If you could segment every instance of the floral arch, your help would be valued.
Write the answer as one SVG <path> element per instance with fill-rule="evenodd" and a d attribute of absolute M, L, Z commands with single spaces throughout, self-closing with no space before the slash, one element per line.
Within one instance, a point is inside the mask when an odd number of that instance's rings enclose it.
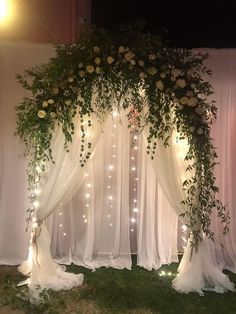
<path fill-rule="evenodd" d="M 209 263 L 210 259 L 206 262 L 204 238 L 215 239 L 210 227 L 212 210 L 216 210 L 223 225 L 224 232 L 228 231 L 229 215 L 217 196 L 218 189 L 215 185 L 214 168 L 217 156 L 212 143 L 210 125 L 216 117 L 216 106 L 207 97 L 213 93 L 209 83 L 202 78 L 211 73 L 203 64 L 208 55 L 194 54 L 192 50 L 178 49 L 170 49 L 157 37 L 129 28 L 116 33 L 109 33 L 99 29 L 93 29 L 83 36 L 76 45 L 61 45 L 56 47 L 56 56 L 47 63 L 25 71 L 24 75 L 18 75 L 19 83 L 32 94 L 17 106 L 17 134 L 23 142 L 28 160 L 28 176 L 30 195 L 32 205 L 28 210 L 28 223 L 32 223 L 32 232 L 29 259 L 20 266 L 22 272 L 31 274 L 28 284 L 34 292 L 36 285 L 57 290 L 70 288 L 82 284 L 82 276 L 69 274 L 52 262 L 47 234 L 43 222 L 49 213 L 53 210 L 53 206 L 48 212 L 40 208 L 49 206 L 50 194 L 43 201 L 43 205 L 38 204 L 37 193 L 39 186 L 43 187 L 52 168 L 57 166 L 58 156 L 53 156 L 53 147 L 57 146 L 58 134 L 64 137 L 64 152 L 70 151 L 75 133 L 79 133 L 80 142 L 77 157 L 73 164 L 77 171 L 83 169 L 93 150 L 96 140 L 90 140 L 87 135 L 89 127 L 94 129 L 98 135 L 107 114 L 114 109 L 119 112 L 126 110 L 131 132 L 145 134 L 147 151 L 150 158 L 155 160 L 158 147 L 170 148 L 173 132 L 177 132 L 179 138 L 188 140 L 188 150 L 185 159 L 188 178 L 182 182 L 182 189 L 186 195 L 178 206 L 183 208 L 180 214 L 191 231 L 189 246 L 184 255 L 179 277 L 174 280 L 173 284 L 176 289 L 183 292 L 197 291 L 201 294 L 206 285 L 204 278 L 208 277 L 207 285 L 216 290 L 233 290 L 233 285 L 214 265 L 210 273 L 206 274 L 204 263 Z M 202 278 L 196 288 L 186 279 L 197 262 L 201 264 L 195 278 Z"/>

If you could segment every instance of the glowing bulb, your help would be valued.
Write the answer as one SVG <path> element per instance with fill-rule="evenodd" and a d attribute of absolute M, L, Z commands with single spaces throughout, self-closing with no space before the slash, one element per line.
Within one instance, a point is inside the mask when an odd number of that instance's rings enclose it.
<path fill-rule="evenodd" d="M 114 206 L 111 204 L 110 207 L 111 208 Z"/>
<path fill-rule="evenodd" d="M 136 170 L 136 167 L 133 167 L 131 168 L 133 172 L 134 171 Z"/>
<path fill-rule="evenodd" d="M 138 208 L 134 208 L 133 211 L 134 212 L 138 212 Z"/>
<path fill-rule="evenodd" d="M 87 192 L 85 195 L 86 198 L 89 198 L 90 196 L 89 192 L 88 194 Z"/>
<path fill-rule="evenodd" d="M 59 227 L 63 227 L 63 224 L 60 224 Z"/>
<path fill-rule="evenodd" d="M 111 214 L 107 215 L 108 218 L 112 217 L 111 216 Z"/>
<path fill-rule="evenodd" d="M 116 145 L 114 144 L 111 146 L 114 148 L 116 148 Z"/>
<path fill-rule="evenodd" d="M 113 196 L 111 194 L 109 197 L 109 200 L 112 200 L 113 198 Z"/>
<path fill-rule="evenodd" d="M 136 219 L 135 218 L 131 218 L 131 222 L 134 223 L 136 222 Z"/>
<path fill-rule="evenodd" d="M 87 187 L 91 188 L 92 184 L 90 182 L 89 184 L 88 182 Z"/>
<path fill-rule="evenodd" d="M 84 223 L 87 223 L 87 219 L 84 219 Z"/>
<path fill-rule="evenodd" d="M 134 146 L 134 149 L 137 150 L 139 148 L 136 146 Z"/>
<path fill-rule="evenodd" d="M 112 225 L 112 223 L 109 223 L 110 228 Z"/>
<path fill-rule="evenodd" d="M 88 203 L 84 206 L 89 207 L 90 205 Z"/>
<path fill-rule="evenodd" d="M 138 181 L 140 179 L 136 178 L 135 177 L 135 181 Z"/>
<path fill-rule="evenodd" d="M 114 134 L 111 134 L 112 137 L 114 137 Z"/>
<path fill-rule="evenodd" d="M 185 225 L 182 225 L 181 228 L 185 233 L 188 229 L 189 228 Z"/>
<path fill-rule="evenodd" d="M 112 187 L 110 185 L 106 187 L 109 189 Z"/>
<path fill-rule="evenodd" d="M 39 202 L 38 201 L 34 201 L 33 204 L 35 208 L 38 208 L 39 206 Z"/>
<path fill-rule="evenodd" d="M 41 191 L 40 189 L 35 189 L 34 192 L 36 195 L 40 195 Z"/>
<path fill-rule="evenodd" d="M 87 173 L 85 173 L 84 176 L 87 177 L 90 175 Z"/>
<path fill-rule="evenodd" d="M 171 276 L 173 274 L 170 272 L 168 272 L 168 276 Z"/>
<path fill-rule="evenodd" d="M 132 155 L 131 160 L 134 160 L 136 158 L 133 156 Z"/>
<path fill-rule="evenodd" d="M 115 153 L 114 155 L 112 155 L 113 158 L 117 158 L 116 157 Z"/>
<path fill-rule="evenodd" d="M 109 175 L 108 178 L 111 178 L 113 176 Z"/>
<path fill-rule="evenodd" d="M 38 166 L 36 166 L 36 171 L 39 173 L 41 173 L 41 168 Z M 0 1 L 1 1 L 2 0 L 0 0 Z"/>
<path fill-rule="evenodd" d="M 112 115 L 114 118 L 118 116 L 118 112 L 114 111 L 112 114 Z"/>
<path fill-rule="evenodd" d="M 113 164 L 112 166 L 111 164 L 109 167 L 109 170 L 113 170 L 114 168 Z"/>
<path fill-rule="evenodd" d="M 131 232 L 134 232 L 134 229 L 132 227 Z"/>
<path fill-rule="evenodd" d="M 64 232 L 63 235 L 64 236 L 68 235 Z"/>
<path fill-rule="evenodd" d="M 134 139 L 137 140 L 138 138 L 138 136 L 136 135 L 134 135 Z"/>
<path fill-rule="evenodd" d="M 113 128 L 117 128 L 117 125 L 115 124 L 114 123 Z"/>
<path fill-rule="evenodd" d="M 86 218 L 86 215 L 85 214 L 81 217 Z"/>
<path fill-rule="evenodd" d="M 137 200 L 136 199 L 132 200 L 135 202 L 133 203 L 137 203 Z"/>

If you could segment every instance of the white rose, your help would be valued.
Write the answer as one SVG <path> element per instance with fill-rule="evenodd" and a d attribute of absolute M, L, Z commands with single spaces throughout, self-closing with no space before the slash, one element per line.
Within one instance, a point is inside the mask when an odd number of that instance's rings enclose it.
<path fill-rule="evenodd" d="M 108 56 L 107 58 L 107 62 L 108 64 L 112 64 L 114 62 L 114 58 L 112 56 Z"/>
<path fill-rule="evenodd" d="M 149 60 L 152 61 L 156 59 L 158 57 L 154 54 L 150 54 L 149 56 Z"/>
<path fill-rule="evenodd" d="M 185 97 L 180 98 L 180 100 L 179 100 L 181 104 L 186 105 L 188 102 L 188 97 L 184 96 Z"/>
<path fill-rule="evenodd" d="M 96 73 L 99 74 L 101 73 L 101 68 L 97 66 L 95 70 Z"/>
<path fill-rule="evenodd" d="M 102 60 L 98 57 L 95 58 L 95 63 L 96 65 L 100 65 L 101 61 Z"/>
<path fill-rule="evenodd" d="M 121 45 L 118 49 L 119 54 L 120 53 L 124 53 L 125 52 L 125 48 L 122 46 Z"/>
<path fill-rule="evenodd" d="M 92 73 L 93 73 L 95 69 L 94 66 L 90 65 L 87 65 L 86 67 L 86 71 L 91 74 Z"/>
<path fill-rule="evenodd" d="M 204 108 L 200 107 L 197 107 L 195 110 L 196 113 L 200 115 L 203 115 L 205 112 Z"/>
<path fill-rule="evenodd" d="M 39 118 L 43 119 L 44 118 L 46 117 L 46 112 L 43 110 L 39 110 L 37 114 Z"/>
<path fill-rule="evenodd" d="M 85 72 L 81 70 L 80 72 L 79 70 L 79 76 L 81 77 L 85 77 Z"/>
<path fill-rule="evenodd" d="M 161 78 L 165 78 L 166 76 L 166 75 L 163 71 L 160 75 Z"/>
<path fill-rule="evenodd" d="M 136 63 L 136 61 L 134 60 L 132 60 L 130 61 L 131 65 L 135 65 Z"/>
<path fill-rule="evenodd" d="M 164 85 L 162 81 L 160 80 L 159 79 L 156 83 L 156 88 L 161 91 L 164 89 Z"/>
<path fill-rule="evenodd" d="M 49 99 L 48 102 L 48 104 L 54 104 L 54 100 L 53 99 Z"/>
<path fill-rule="evenodd" d="M 72 83 L 74 81 L 73 77 L 70 77 L 66 80 L 70 83 Z"/>
<path fill-rule="evenodd" d="M 184 108 L 183 105 L 179 104 L 178 106 L 179 110 L 182 110 Z"/>
<path fill-rule="evenodd" d="M 200 128 L 197 130 L 197 134 L 199 134 L 199 135 L 203 134 L 203 130 L 204 129 Z"/>
<path fill-rule="evenodd" d="M 185 80 L 183 79 L 179 79 L 176 81 L 176 85 L 181 88 L 183 88 L 187 85 Z"/>
<path fill-rule="evenodd" d="M 56 117 L 56 113 L 55 112 L 51 112 L 50 115 L 53 119 L 54 118 Z"/>
<path fill-rule="evenodd" d="M 188 102 L 188 106 L 193 107 L 195 107 L 197 105 L 198 101 L 199 100 L 195 97 L 190 97 L 192 98 L 189 98 Z"/>
<path fill-rule="evenodd" d="M 176 68 L 172 70 L 171 71 L 171 75 L 176 78 L 177 77 L 180 75 L 181 75 L 181 70 L 180 70 Z"/>
<path fill-rule="evenodd" d="M 93 48 L 95 53 L 99 53 L 100 52 L 100 48 L 96 46 L 94 47 Z"/>
<path fill-rule="evenodd" d="M 48 102 L 47 101 L 43 101 L 42 106 L 43 108 L 47 108 L 48 106 Z"/>
<path fill-rule="evenodd" d="M 69 99 L 65 101 L 65 105 L 68 106 L 70 106 L 72 102 L 71 99 Z"/>
<path fill-rule="evenodd" d="M 143 60 L 139 60 L 139 62 L 138 62 L 141 67 L 145 66 L 144 65 L 144 61 Z"/>
<path fill-rule="evenodd" d="M 190 133 L 191 132 L 194 132 L 195 130 L 195 126 L 194 128 L 193 126 L 189 128 Z"/>
<path fill-rule="evenodd" d="M 155 67 L 151 67 L 148 69 L 148 73 L 151 75 L 155 75 L 157 73 L 157 69 Z"/>
<path fill-rule="evenodd" d="M 80 68 L 84 67 L 83 66 L 83 63 L 79 63 L 78 66 Z"/>
<path fill-rule="evenodd" d="M 127 54 L 126 52 L 124 56 L 127 61 L 131 61 L 135 56 L 135 55 L 132 51 L 128 51 Z"/>
<path fill-rule="evenodd" d="M 146 73 L 142 72 L 139 74 L 140 79 L 145 79 L 147 77 Z"/>

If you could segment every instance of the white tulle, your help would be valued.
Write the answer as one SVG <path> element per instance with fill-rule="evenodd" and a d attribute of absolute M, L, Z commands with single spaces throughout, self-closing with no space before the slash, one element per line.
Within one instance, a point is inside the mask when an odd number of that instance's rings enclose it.
<path fill-rule="evenodd" d="M 229 291 L 236 291 L 233 283 L 229 279 L 227 275 L 223 274 L 218 265 L 216 265 L 212 257 L 211 251 L 207 244 L 207 240 L 204 236 L 202 241 L 199 245 L 197 251 L 191 246 L 192 236 L 190 236 L 184 255 L 181 261 L 178 269 L 179 275 L 173 280 L 172 284 L 173 288 L 179 292 L 183 293 L 196 292 L 201 295 L 205 295 L 203 291 L 213 291 L 217 293 L 223 293 Z"/>

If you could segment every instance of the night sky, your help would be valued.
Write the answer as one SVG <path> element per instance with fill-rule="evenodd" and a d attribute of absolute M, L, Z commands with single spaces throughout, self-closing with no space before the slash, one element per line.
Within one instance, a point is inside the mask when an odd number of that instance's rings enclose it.
<path fill-rule="evenodd" d="M 183 47 L 214 47 L 219 48 L 228 47 L 236 47 L 236 11 L 232 2 L 227 0 L 183 0 L 185 1 L 177 0 L 145 0 L 141 1 L 129 0 L 92 0 L 92 23 L 99 26 L 109 29 L 115 28 L 117 24 L 122 23 L 132 22 L 140 18 L 146 21 L 146 29 L 155 34 L 165 31 L 168 33 L 167 37 L 172 46 Z"/>

